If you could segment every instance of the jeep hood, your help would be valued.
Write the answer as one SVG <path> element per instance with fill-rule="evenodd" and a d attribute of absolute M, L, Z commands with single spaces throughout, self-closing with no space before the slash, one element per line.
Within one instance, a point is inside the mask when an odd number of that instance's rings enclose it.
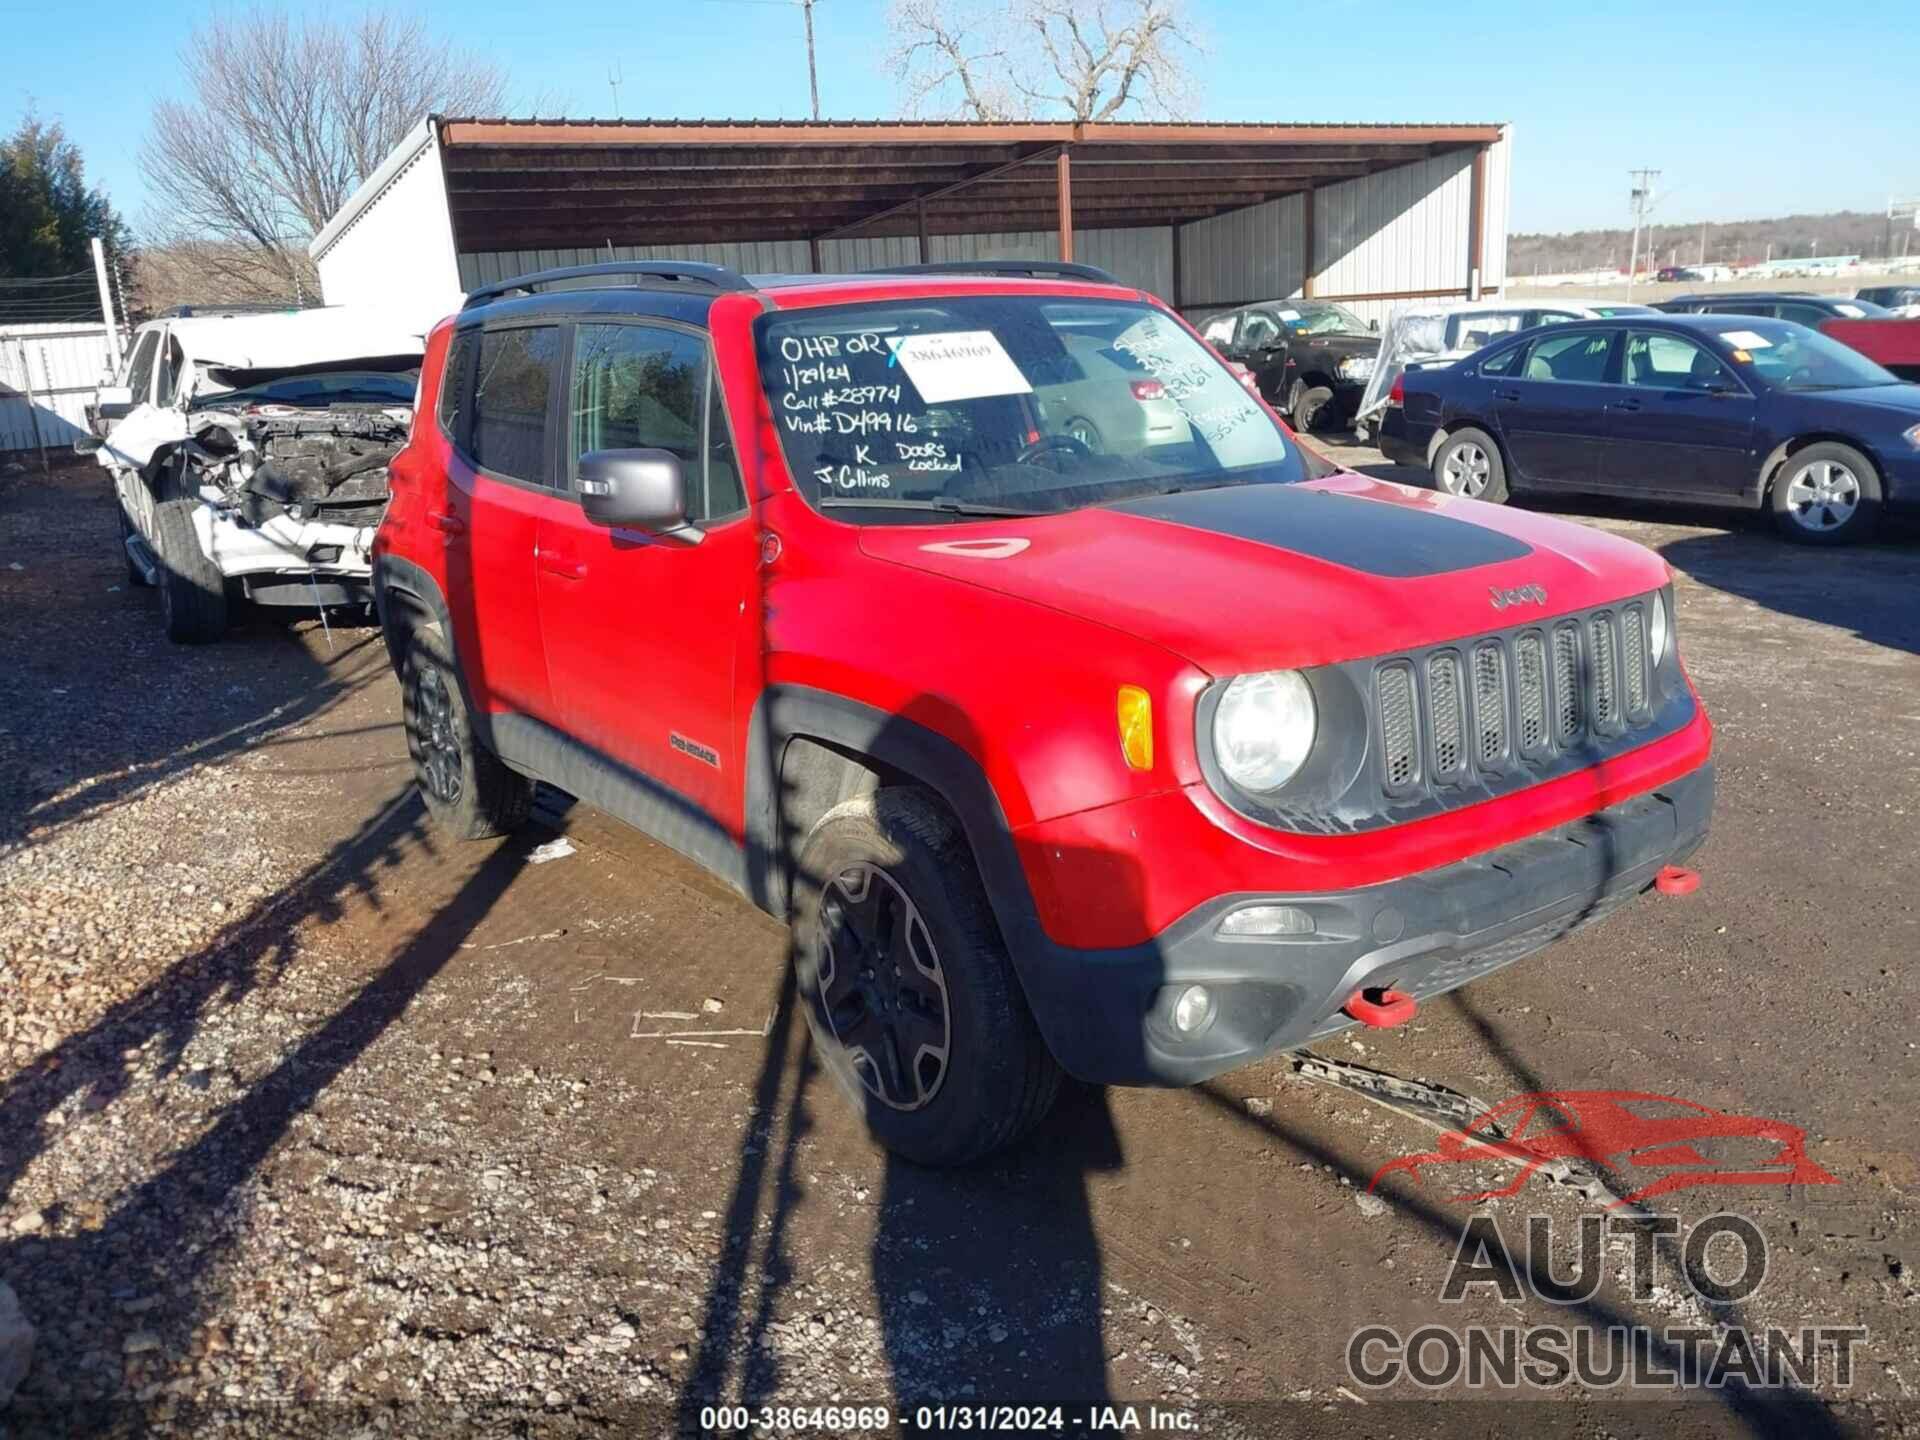
<path fill-rule="evenodd" d="M 1637 544 L 1570 522 L 1346 474 L 1297 485 L 1247 485 L 1129 501 L 1033 519 L 946 526 L 870 526 L 862 530 L 860 545 L 870 556 L 1021 598 L 1146 639 L 1216 675 L 1319 664 L 1387 654 L 1541 619 L 1657 589 L 1669 578 L 1665 562 Z"/>

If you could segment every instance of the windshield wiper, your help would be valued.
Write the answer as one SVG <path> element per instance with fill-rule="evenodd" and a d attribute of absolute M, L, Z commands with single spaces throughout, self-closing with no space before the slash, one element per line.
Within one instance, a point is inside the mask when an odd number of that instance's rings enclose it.
<path fill-rule="evenodd" d="M 921 499 L 893 498 L 868 498 L 844 495 L 830 495 L 819 498 L 818 505 L 822 508 L 872 508 L 916 510 L 970 517 L 1031 517 L 1055 512 L 990 505 L 957 500 L 951 497 L 939 496 Z"/>

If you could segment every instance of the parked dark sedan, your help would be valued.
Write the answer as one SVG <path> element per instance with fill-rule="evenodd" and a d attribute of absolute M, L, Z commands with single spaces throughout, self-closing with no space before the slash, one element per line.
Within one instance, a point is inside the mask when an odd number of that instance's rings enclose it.
<path fill-rule="evenodd" d="M 1304 433 L 1323 426 L 1349 424 L 1375 365 L 1380 343 L 1379 333 L 1342 305 L 1321 301 L 1293 299 L 1259 303 L 1208 318 L 1202 334 L 1228 359 L 1247 368 L 1261 396 L 1288 415 L 1297 431 Z"/>
<path fill-rule="evenodd" d="M 1692 293 L 1661 302 L 1655 308 L 1668 313 L 1681 314 L 1697 313 L 1739 315 L 1781 319 L 1816 328 L 1829 319 L 1880 318 L 1892 312 L 1868 299 L 1850 298 L 1804 292 L 1756 292 Z"/>
<path fill-rule="evenodd" d="M 1599 492 L 1769 508 L 1786 536 L 1807 543 L 1838 544 L 1867 538 L 1885 512 L 1920 512 L 1920 391 L 1848 347 L 1795 323 L 1750 317 L 1665 315 L 1571 323 L 1513 337 L 1446 368 L 1412 371 L 1397 381 L 1382 424 L 1379 447 L 1392 460 L 1429 469 L 1439 490 L 1498 503 L 1515 490 Z"/>

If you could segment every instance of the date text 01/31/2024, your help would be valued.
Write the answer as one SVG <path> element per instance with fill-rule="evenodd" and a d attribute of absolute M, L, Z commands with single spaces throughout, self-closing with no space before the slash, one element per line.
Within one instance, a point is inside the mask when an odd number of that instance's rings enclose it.
<path fill-rule="evenodd" d="M 1178 1433 L 1196 1430 L 1196 1416 L 1190 1411 L 1156 1405 L 1103 1405 L 1084 1407 L 1000 1405 L 924 1405 L 895 1411 L 887 1405 L 825 1405 L 805 1406 L 709 1406 L 701 1410 L 701 1428 L 716 1434 L 757 1430 L 885 1433 L 892 1430 L 965 1431 L 980 1433 L 1048 1433 L 1068 1430 L 1122 1433 Z"/>

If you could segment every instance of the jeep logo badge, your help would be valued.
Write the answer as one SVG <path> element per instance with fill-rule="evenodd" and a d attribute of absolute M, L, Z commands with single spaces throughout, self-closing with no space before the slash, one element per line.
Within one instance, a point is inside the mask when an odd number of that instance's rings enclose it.
<path fill-rule="evenodd" d="M 1490 587 L 1491 603 L 1496 610 L 1503 610 L 1511 606 L 1528 603 L 1543 605 L 1547 602 L 1547 593 L 1543 585 L 1533 583 L 1510 589 L 1503 589 L 1499 587 Z"/>

